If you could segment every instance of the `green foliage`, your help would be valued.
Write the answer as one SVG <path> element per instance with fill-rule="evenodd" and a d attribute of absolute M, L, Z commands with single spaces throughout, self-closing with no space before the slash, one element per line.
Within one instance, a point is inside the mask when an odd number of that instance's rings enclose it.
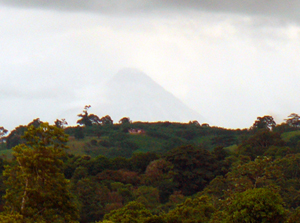
<path fill-rule="evenodd" d="M 157 159 L 151 162 L 150 162 L 146 169 L 145 174 L 145 175 L 147 179 L 150 183 L 152 185 L 157 185 L 158 182 L 168 179 L 172 178 L 171 169 L 172 171 L 173 167 L 172 163 L 167 161 L 163 159 Z"/>
<path fill-rule="evenodd" d="M 88 170 L 89 169 L 83 166 L 78 166 L 80 167 L 77 167 L 72 175 L 72 179 L 75 183 L 76 182 L 80 180 L 89 176 Z"/>
<path fill-rule="evenodd" d="M 227 216 L 225 222 L 232 223 L 270 223 L 268 222 L 276 223 L 280 223 L 285 221 L 286 215 L 286 211 L 283 205 L 283 202 L 279 194 L 275 193 L 269 189 L 265 188 L 257 188 L 251 189 L 241 193 L 237 193 L 234 199 L 227 205 L 225 209 Z"/>
<path fill-rule="evenodd" d="M 111 168 L 112 170 L 127 169 L 131 169 L 131 164 L 129 160 L 124 157 L 120 157 L 121 156 L 111 159 L 110 164 L 111 162 Z"/>
<path fill-rule="evenodd" d="M 109 220 L 113 222 L 124 223 L 145 223 L 149 218 L 153 217 L 153 216 L 150 211 L 145 208 L 145 206 L 137 202 L 133 201 L 134 202 L 130 202 L 125 206 L 117 210 L 115 210 L 104 216 L 104 220 Z"/>
<path fill-rule="evenodd" d="M 141 186 L 134 191 L 134 196 L 136 197 L 135 201 L 142 204 L 149 210 L 153 212 L 155 212 L 160 203 L 159 198 L 159 190 L 156 188 L 149 186 Z"/>
<path fill-rule="evenodd" d="M 129 161 L 130 161 L 131 167 L 132 170 L 140 173 L 144 173 L 146 169 L 150 162 L 159 158 L 157 153 L 152 152 L 148 152 L 146 153 L 134 153 L 132 157 L 131 157 Z"/>
<path fill-rule="evenodd" d="M 273 190 L 278 192 L 280 191 L 280 187 L 284 182 L 284 176 L 282 171 L 280 165 L 274 163 L 272 159 L 267 157 L 259 157 L 254 161 L 250 161 L 246 159 L 245 162 L 240 161 L 232 165 L 232 170 L 225 175 L 225 177 L 221 176 L 218 176 L 213 180 L 210 183 L 200 194 L 209 195 L 215 207 L 222 208 L 226 207 L 228 204 L 227 199 L 229 199 L 237 193 L 240 193 L 250 189 L 261 188 L 269 188 Z"/>
<path fill-rule="evenodd" d="M 298 136 L 300 136 L 300 130 L 295 130 L 297 131 L 291 131 L 282 133 L 281 136 L 283 140 L 287 142 L 291 140 L 291 138 Z"/>
<path fill-rule="evenodd" d="M 77 139 L 83 139 L 84 137 L 84 135 L 83 128 L 79 126 L 78 125 L 75 129 L 74 133 L 74 137 Z"/>
<path fill-rule="evenodd" d="M 272 157 L 273 159 L 278 158 L 280 158 L 292 153 L 294 152 L 291 150 L 292 149 L 286 146 L 284 147 L 274 146 L 270 146 L 264 153 L 265 156 Z"/>
<path fill-rule="evenodd" d="M 276 122 L 274 120 L 272 116 L 264 116 L 262 117 L 257 117 L 257 119 L 254 123 L 252 127 L 254 129 L 272 129 L 276 126 Z"/>
<path fill-rule="evenodd" d="M 297 208 L 300 204 L 299 187 L 300 189 L 300 175 L 299 171 L 300 165 L 300 154 L 298 153 L 299 154 L 294 154 L 288 155 L 280 159 L 275 160 L 274 163 L 282 168 L 283 176 L 284 176 L 280 185 L 280 193 L 284 201 L 289 208 Z"/>
<path fill-rule="evenodd" d="M 80 218 L 81 222 L 92 222 L 96 220 L 100 220 L 103 216 L 105 214 L 105 210 L 104 209 L 107 202 L 109 198 L 108 199 L 110 190 L 105 186 L 99 184 L 95 179 L 89 177 L 83 178 L 78 181 L 74 182 L 72 189 L 73 192 L 77 197 L 80 204 Z"/>
<path fill-rule="evenodd" d="M 253 161 L 257 156 L 262 156 L 268 150 L 270 146 L 278 146 L 280 147 L 285 145 L 285 143 L 281 138 L 280 134 L 279 133 L 268 130 L 263 129 L 258 131 L 252 136 L 242 144 L 238 147 L 239 154 L 244 155 L 250 156 Z"/>
<path fill-rule="evenodd" d="M 6 144 L 8 149 L 10 149 L 19 144 L 25 141 L 21 139 L 22 134 L 23 135 L 27 128 L 26 126 L 20 126 L 16 128 L 10 132 L 10 133 L 6 138 Z"/>
<path fill-rule="evenodd" d="M 181 190 L 184 195 L 190 195 L 204 188 L 216 175 L 218 171 L 218 167 L 214 158 L 212 154 L 208 151 L 204 149 L 197 149 L 192 146 L 184 146 L 173 149 L 165 155 L 165 159 L 173 164 L 173 179 L 178 185 L 178 189 Z"/>
<path fill-rule="evenodd" d="M 173 210 L 169 212 L 166 216 L 167 223 L 179 222 L 182 223 L 204 223 L 208 222 L 214 212 L 216 211 L 214 207 L 210 202 L 208 197 L 206 196 L 202 196 L 193 199 L 189 198 L 183 203 L 179 205 Z"/>
<path fill-rule="evenodd" d="M 70 151 L 75 154 L 80 154 L 84 153 L 92 156 L 103 155 L 111 158 L 119 156 L 131 157 L 134 152 L 155 152 L 164 153 L 174 148 L 184 145 L 189 145 L 189 144 L 212 150 L 214 147 L 228 145 L 232 143 L 239 143 L 240 137 L 250 133 L 245 130 L 231 130 L 214 127 L 202 127 L 198 125 L 166 122 L 149 123 L 137 122 L 131 122 L 133 123 L 120 124 L 98 125 L 85 126 L 81 129 L 74 127 L 69 127 L 64 130 L 69 135 L 77 137 L 70 142 Z M 144 134 L 128 134 L 129 125 L 133 129 L 139 129 L 143 130 Z M 91 140 L 95 140 L 97 136 L 97 145 L 91 144 Z M 81 137 L 77 135 L 80 129 Z M 87 140 L 81 140 L 82 136 Z"/>
<path fill-rule="evenodd" d="M 129 140 L 125 139 L 122 139 L 118 140 L 113 140 L 114 144 L 115 144 L 114 147 L 111 148 L 108 153 L 107 156 L 111 158 L 120 156 L 124 157 L 129 158 L 132 156 L 133 152 L 137 150 L 138 148 L 138 146 L 133 142 Z"/>
<path fill-rule="evenodd" d="M 228 183 L 230 190 L 235 192 L 239 192 L 254 188 L 261 187 L 273 187 L 278 184 L 282 182 L 283 176 L 280 166 L 273 162 L 271 158 L 265 157 L 258 157 L 253 161 L 240 165 L 234 166 L 231 171 L 226 175 L 226 179 Z"/>
<path fill-rule="evenodd" d="M 16 161 L 16 165 L 6 166 L 4 171 L 5 181 L 7 188 L 5 197 L 6 201 L 6 208 L 8 212 L 14 211 L 18 214 L 22 215 L 27 219 L 43 219 L 47 221 L 63 222 L 64 221 L 75 221 L 78 217 L 78 212 L 72 201 L 72 197 L 68 190 L 68 182 L 65 178 L 62 172 L 63 162 L 61 159 L 65 154 L 64 149 L 66 148 L 65 144 L 67 138 L 62 129 L 52 126 L 47 123 L 41 123 L 39 127 L 29 126 L 27 132 L 25 132 L 24 137 L 26 144 L 22 144 L 13 148 Z"/>
<path fill-rule="evenodd" d="M 110 166 L 110 162 L 108 158 L 103 156 L 98 156 L 98 157 L 91 159 L 87 164 L 88 171 L 90 175 L 95 175 L 109 168 Z"/>
<path fill-rule="evenodd" d="M 0 150 L 3 155 L 3 152 L 2 151 L 7 149 L 7 147 L 6 143 L 2 141 L 1 143 L 0 141 Z M 1 142 L 1 138 L 0 140 Z"/>
<path fill-rule="evenodd" d="M 186 130 L 180 130 L 176 132 L 176 135 L 183 138 L 187 140 L 191 140 L 195 138 L 197 135 L 198 134 L 194 131 L 192 130 L 194 129 L 188 129 Z"/>
<path fill-rule="evenodd" d="M 0 216 L 0 222 L 3 223 L 23 223 L 24 221 L 24 220 L 23 216 L 17 213 L 1 213 Z M 42 223 L 45 221 L 40 221 L 37 223 Z"/>
<path fill-rule="evenodd" d="M 229 134 L 225 135 L 220 135 L 220 136 L 218 135 L 212 138 L 212 144 L 216 146 L 222 147 L 231 146 L 229 145 L 234 145 L 237 141 L 236 136 L 233 134 Z"/>
<path fill-rule="evenodd" d="M 300 190 L 300 142 L 297 127 L 285 123 L 275 126 L 264 117 L 258 119 L 254 128 L 241 130 L 231 130 L 205 125 L 201 126 L 195 122 L 185 123 L 158 122 L 154 123 L 135 122 L 125 119 L 119 124 L 113 124 L 112 120 L 106 123 L 92 121 L 93 116 L 85 112 L 81 118 L 87 117 L 91 123 L 84 126 L 63 128 L 57 120 L 59 132 L 48 127 L 38 119 L 33 120 L 29 126 L 18 127 L 6 138 L 11 146 L 14 142 L 17 146 L 13 150 L 15 157 L 5 169 L 5 184 L 0 180 L 0 191 L 7 199 L 5 210 L 0 216 L 0 222 L 69 222 L 76 221 L 78 216 L 75 205 L 79 208 L 81 222 L 93 222 L 101 220 L 105 222 L 139 222 L 146 223 L 207 222 L 211 223 L 228 222 L 282 222 L 286 217 L 288 222 L 299 222 Z M 144 130 L 142 134 L 129 134 L 128 128 Z M 70 142 L 66 142 L 64 132 L 72 135 Z M 0 159 L 0 169 L 8 161 Z M 69 154 L 65 156 L 66 145 L 70 146 Z M 30 134 L 26 133 L 24 138 L 20 138 L 28 127 Z M 0 212 L 4 208 L 0 201 Z M 68 187 L 75 196 L 70 195 Z M 65 179 L 64 174 L 71 184 Z"/>
<path fill-rule="evenodd" d="M 289 216 L 286 222 L 284 223 L 291 223 L 300 222 L 300 207 L 297 207 Z"/>

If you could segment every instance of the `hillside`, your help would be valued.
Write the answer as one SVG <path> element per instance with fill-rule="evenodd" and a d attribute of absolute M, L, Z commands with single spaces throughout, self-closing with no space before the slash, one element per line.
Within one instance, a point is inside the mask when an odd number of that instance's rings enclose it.
<path fill-rule="evenodd" d="M 133 153 L 140 152 L 153 152 L 164 153 L 175 147 L 183 145 L 192 145 L 210 150 L 217 146 L 221 146 L 225 147 L 234 145 L 240 143 L 242 139 L 249 134 L 247 130 L 231 130 L 215 127 L 200 126 L 198 123 L 183 123 L 161 122 L 147 123 L 149 122 L 136 122 L 128 124 L 118 124 L 102 126 L 96 126 L 86 127 L 81 129 L 77 128 L 67 128 L 65 132 L 71 135 L 71 139 L 68 143 L 70 147 L 70 152 L 74 154 L 87 154 L 92 156 L 103 155 L 109 157 L 114 157 L 121 156 L 130 157 Z M 82 139 L 77 139 L 73 136 L 76 135 L 76 131 L 82 131 L 84 136 Z M 141 133 L 129 133 L 131 129 L 144 131 Z"/>
<path fill-rule="evenodd" d="M 300 222 L 299 207 L 300 177 L 299 173 L 300 145 L 299 115 L 293 115 L 284 123 L 277 125 L 271 116 L 258 117 L 249 129 L 227 129 L 211 126 L 193 121 L 188 123 L 168 122 L 133 122 L 129 119 L 124 119 L 119 123 L 114 123 L 106 116 L 99 119 L 93 114 L 87 114 L 88 105 L 80 116 L 83 126 L 65 127 L 63 120 L 56 120 L 55 125 L 35 119 L 26 126 L 19 126 L 2 139 L 1 146 L 3 156 L 0 160 L 0 170 L 4 171 L 3 177 L 0 177 L 0 192 L 1 196 L 0 207 L 20 207 L 24 194 L 33 198 L 27 206 L 31 212 L 25 213 L 15 208 L 17 216 L 3 210 L 0 214 L 0 222 L 24 222 L 18 220 L 22 218 L 29 222 L 36 222 L 40 219 L 50 219 L 54 222 L 59 218 L 69 219 L 69 208 L 61 209 L 55 201 L 49 209 L 57 211 L 58 215 L 53 217 L 52 212 L 42 212 L 53 198 L 62 200 L 61 204 L 72 207 L 72 218 L 77 222 L 83 223 L 90 222 L 139 222 L 143 223 L 156 222 L 164 223 L 201 221 L 208 222 L 243 222 L 243 218 L 249 218 L 253 222 Z M 27 182 L 31 183 L 32 193 L 26 188 Z M 54 187 L 46 187 L 50 179 Z M 56 189 L 65 187 L 62 194 Z M 13 150 L 15 159 L 10 159 Z M 27 174 L 25 178 L 24 169 Z"/>

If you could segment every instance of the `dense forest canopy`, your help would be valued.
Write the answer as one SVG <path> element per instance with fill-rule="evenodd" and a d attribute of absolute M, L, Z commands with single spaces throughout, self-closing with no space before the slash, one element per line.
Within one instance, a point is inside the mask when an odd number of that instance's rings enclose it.
<path fill-rule="evenodd" d="M 160 222 L 164 223 L 183 222 L 296 222 L 300 221 L 300 116 L 293 112 L 282 124 L 276 124 L 272 116 L 258 117 L 248 129 L 225 129 L 194 121 L 187 123 L 161 122 L 135 122 L 127 116 L 115 123 L 109 115 L 100 118 L 96 115 L 88 113 L 90 106 L 85 106 L 83 112 L 78 115 L 78 125 L 68 127 L 66 119 L 57 119 L 52 125 L 37 118 L 27 125 L 17 127 L 9 133 L 4 127 L 0 127 L 0 169 L 2 173 L 0 180 L 0 222 L 7 222 L 129 222 Z"/>

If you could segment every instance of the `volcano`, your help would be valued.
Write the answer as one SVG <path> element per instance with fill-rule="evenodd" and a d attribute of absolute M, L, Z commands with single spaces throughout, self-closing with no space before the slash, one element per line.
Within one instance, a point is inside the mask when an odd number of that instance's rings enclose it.
<path fill-rule="evenodd" d="M 133 121 L 151 121 L 149 122 L 160 121 L 187 122 L 193 120 L 197 120 L 199 123 L 205 119 L 201 115 L 191 109 L 172 94 L 166 90 L 143 72 L 135 69 L 124 69 L 120 71 L 107 82 L 105 88 L 106 102 L 103 108 L 111 117 L 118 120 L 124 117 L 128 117 Z"/>

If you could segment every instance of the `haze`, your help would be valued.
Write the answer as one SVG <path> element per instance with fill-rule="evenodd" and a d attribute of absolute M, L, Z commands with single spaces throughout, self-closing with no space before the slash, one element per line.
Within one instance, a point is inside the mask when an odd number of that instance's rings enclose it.
<path fill-rule="evenodd" d="M 103 87 L 118 71 L 126 67 L 139 69 L 191 108 L 206 118 L 209 124 L 230 128 L 247 128 L 252 125 L 257 116 L 270 115 L 279 123 L 292 112 L 299 113 L 300 77 L 298 62 L 300 58 L 300 18 L 299 13 L 300 1 L 240 1 L 236 0 L 176 1 L 156 1 L 122 0 L 116 1 L 91 0 L 87 1 L 77 0 L 43 1 L 39 0 L 0 0 L 0 104 L 1 108 L 0 125 L 10 130 L 19 125 L 28 123 L 33 119 L 38 117 L 42 120 L 52 122 L 57 118 L 64 118 L 72 125 L 76 123 L 78 113 L 88 104 L 92 105 L 90 112 L 102 116 L 107 115 L 105 109 L 95 109 L 102 103 L 106 103 L 107 98 Z M 112 117 L 116 123 L 120 117 Z"/>

